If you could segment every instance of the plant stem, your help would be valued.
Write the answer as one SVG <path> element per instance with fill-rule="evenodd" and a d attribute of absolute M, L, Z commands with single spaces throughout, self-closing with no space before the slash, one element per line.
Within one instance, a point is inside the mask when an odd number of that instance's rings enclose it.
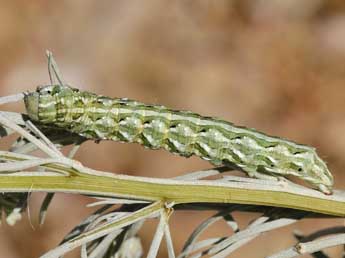
<path fill-rule="evenodd" d="M 250 188 L 236 187 L 236 183 L 230 184 L 222 184 L 207 180 L 197 181 L 182 181 L 167 179 L 157 179 L 138 177 L 119 175 L 110 176 L 105 173 L 95 175 L 83 173 L 66 176 L 44 175 L 43 172 L 41 176 L 33 175 L 22 173 L 19 175 L 0 175 L 0 192 L 63 192 L 105 196 L 112 197 L 122 197 L 155 201 L 160 200 L 177 204 L 186 203 L 229 203 L 263 205 L 291 208 L 344 217 L 345 215 L 345 202 L 336 193 L 332 196 L 328 196 L 318 193 L 311 195 L 300 194 L 297 190 L 294 192 L 288 192 L 257 189 Z"/>

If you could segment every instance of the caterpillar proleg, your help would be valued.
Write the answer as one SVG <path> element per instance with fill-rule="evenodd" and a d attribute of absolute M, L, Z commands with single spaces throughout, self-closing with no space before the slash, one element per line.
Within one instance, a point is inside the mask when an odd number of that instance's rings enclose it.
<path fill-rule="evenodd" d="M 27 113 L 32 120 L 64 129 L 90 139 L 99 140 L 108 140 L 139 143 L 145 147 L 152 149 L 162 148 L 176 154 L 187 157 L 194 155 L 209 161 L 215 165 L 224 165 L 244 171 L 251 177 L 285 177 L 291 175 L 295 176 L 309 183 L 326 194 L 330 194 L 333 183 L 333 178 L 325 163 L 317 154 L 314 148 L 277 137 L 270 136 L 253 129 L 237 126 L 229 122 L 217 118 L 207 117 L 187 111 L 179 111 L 156 105 L 150 105 L 127 99 L 105 97 L 60 84 L 46 86 L 37 88 L 36 92 L 29 93 L 24 97 Z"/>

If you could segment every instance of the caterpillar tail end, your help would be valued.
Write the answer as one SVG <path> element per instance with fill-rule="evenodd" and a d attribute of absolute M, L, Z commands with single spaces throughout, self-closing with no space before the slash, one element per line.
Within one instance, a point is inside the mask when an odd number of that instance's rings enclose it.
<path fill-rule="evenodd" d="M 27 113 L 31 120 L 38 121 L 39 119 L 38 115 L 39 99 L 39 95 L 37 92 L 33 92 L 31 93 L 27 93 L 24 98 L 25 105 Z"/>

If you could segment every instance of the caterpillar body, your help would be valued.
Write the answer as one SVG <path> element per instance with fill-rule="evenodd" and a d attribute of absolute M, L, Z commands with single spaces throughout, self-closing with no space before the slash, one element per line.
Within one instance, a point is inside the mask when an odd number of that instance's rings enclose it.
<path fill-rule="evenodd" d="M 185 157 L 196 155 L 218 166 L 223 165 L 242 170 L 250 176 L 259 178 L 288 176 L 292 175 L 300 178 L 326 194 L 330 194 L 332 190 L 333 178 L 325 163 L 317 154 L 314 148 L 277 137 L 270 136 L 255 130 L 235 125 L 229 122 L 216 118 L 203 116 L 187 111 L 176 111 L 157 105 L 149 105 L 132 100 L 120 98 L 111 98 L 72 88 L 68 86 L 54 85 L 50 85 L 37 88 L 36 92 L 26 94 L 25 101 L 27 113 L 32 120 L 64 129 L 90 139 L 99 140 L 108 140 L 139 143 L 145 147 L 152 149 L 162 148 Z"/>

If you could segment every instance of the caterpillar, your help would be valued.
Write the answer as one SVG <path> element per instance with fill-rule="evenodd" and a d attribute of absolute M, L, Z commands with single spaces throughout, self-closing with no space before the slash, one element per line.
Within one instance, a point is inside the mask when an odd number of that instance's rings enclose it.
<path fill-rule="evenodd" d="M 24 101 L 29 118 L 35 121 L 67 130 L 89 139 L 100 140 L 110 140 L 124 142 L 138 143 L 150 149 L 157 149 L 162 148 L 170 152 L 186 157 L 195 155 L 217 166 L 222 165 L 242 170 L 251 177 L 262 178 L 268 178 L 285 177 L 291 175 L 296 176 L 326 194 L 332 194 L 333 178 L 325 163 L 317 154 L 315 148 L 277 137 L 267 135 L 254 129 L 238 126 L 218 118 L 202 116 L 193 112 L 172 110 L 162 106 L 145 104 L 137 101 L 124 98 L 112 98 L 101 96 L 64 85 L 39 86 L 35 92 L 25 94 Z"/>

